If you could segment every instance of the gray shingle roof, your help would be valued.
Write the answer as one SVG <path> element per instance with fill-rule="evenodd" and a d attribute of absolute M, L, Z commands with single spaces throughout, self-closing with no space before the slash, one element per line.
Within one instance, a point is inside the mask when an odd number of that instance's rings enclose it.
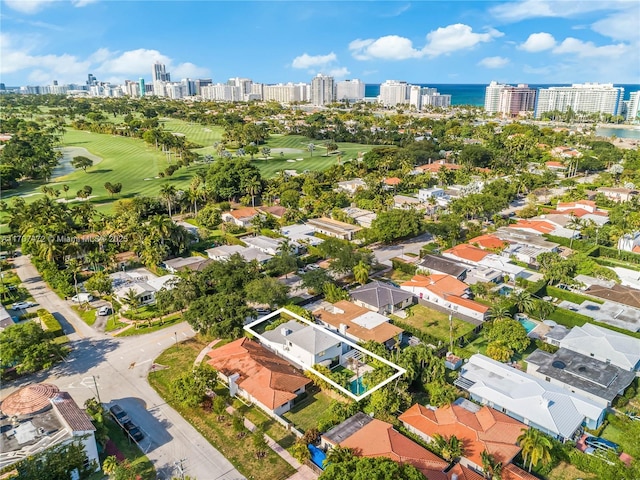
<path fill-rule="evenodd" d="M 374 281 L 349 292 L 352 298 L 368 305 L 374 306 L 378 308 L 388 305 L 395 305 L 413 297 L 412 293 L 406 291 L 388 284 L 377 281 Z"/>
<path fill-rule="evenodd" d="M 427 254 L 423 258 L 418 264 L 420 267 L 445 274 L 451 275 L 457 278 L 466 272 L 468 268 L 461 265 L 457 262 L 442 256 Z"/>

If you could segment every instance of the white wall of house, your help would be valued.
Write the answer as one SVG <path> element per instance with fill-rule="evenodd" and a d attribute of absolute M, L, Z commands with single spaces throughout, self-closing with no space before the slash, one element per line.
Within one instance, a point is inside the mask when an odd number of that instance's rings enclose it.
<path fill-rule="evenodd" d="M 293 357 L 299 361 L 301 365 L 307 368 L 326 360 L 331 360 L 337 357 L 339 358 L 342 352 L 342 343 L 340 342 L 326 350 L 315 355 L 311 352 L 309 352 L 287 340 L 287 345 L 278 345 L 278 349 L 285 349 L 287 354 Z"/>

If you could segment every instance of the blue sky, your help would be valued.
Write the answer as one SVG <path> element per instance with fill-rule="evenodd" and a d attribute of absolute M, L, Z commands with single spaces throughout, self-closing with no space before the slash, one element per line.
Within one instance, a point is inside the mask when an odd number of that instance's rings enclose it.
<path fill-rule="evenodd" d="M 614 1 L 584 0 L 445 1 L 339 2 L 249 1 L 216 2 L 212 1 L 0 0 L 0 81 L 12 85 L 84 82 L 91 71 L 99 80 L 120 82 L 125 79 L 150 78 L 151 64 L 157 60 L 165 62 L 173 78 L 212 78 L 216 83 L 237 75 L 265 83 L 309 81 L 319 71 L 340 78 L 359 78 L 370 84 L 393 78 L 415 83 L 487 83 L 492 80 L 514 83 L 574 83 L 587 81 L 640 84 L 640 2 L 636 0 Z"/>

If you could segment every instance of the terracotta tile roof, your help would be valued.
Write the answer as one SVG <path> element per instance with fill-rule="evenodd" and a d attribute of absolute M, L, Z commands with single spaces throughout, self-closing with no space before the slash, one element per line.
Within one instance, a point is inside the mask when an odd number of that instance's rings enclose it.
<path fill-rule="evenodd" d="M 67 392 L 61 392 L 51 400 L 54 406 L 64 420 L 74 432 L 87 431 L 95 431 L 96 429 L 85 412 L 79 408 L 77 404 Z"/>
<path fill-rule="evenodd" d="M 437 433 L 445 437 L 455 436 L 465 444 L 465 457 L 478 466 L 482 466 L 481 452 L 486 450 L 493 455 L 496 459 L 504 464 L 511 462 L 521 449 L 515 444 L 523 428 L 529 428 L 522 423 L 504 414 L 486 406 L 480 407 L 478 411 L 474 413 L 461 405 L 453 404 L 433 410 L 418 404 L 414 404 L 398 418 L 398 419 L 431 438 Z"/>
<path fill-rule="evenodd" d="M 549 214 L 571 215 L 572 214 L 577 217 L 580 218 L 587 214 L 608 217 L 608 212 L 599 210 L 592 212 L 586 210 L 581 208 L 568 208 L 570 209 L 556 210 L 551 210 L 544 213 Z"/>
<path fill-rule="evenodd" d="M 571 202 L 559 202 L 557 205 L 558 208 L 580 208 L 580 205 L 585 205 L 593 207 L 596 207 L 596 203 L 595 201 L 585 200 L 579 200 L 581 201 Z"/>
<path fill-rule="evenodd" d="M 127 252 L 122 252 L 115 255 L 114 258 L 117 263 L 118 263 L 131 260 L 137 260 L 138 258 L 137 254 L 135 252 L 131 251 L 125 251 Z"/>
<path fill-rule="evenodd" d="M 463 167 L 460 165 L 448 163 L 430 163 L 432 164 L 427 164 L 416 167 L 416 170 L 419 170 L 423 172 L 427 172 L 436 173 L 440 170 L 440 168 L 444 166 L 447 170 L 457 170 Z"/>
<path fill-rule="evenodd" d="M 637 308 L 640 308 L 640 290 L 617 284 L 610 288 L 599 285 L 591 285 L 586 289 L 586 293 L 603 299 Z"/>
<path fill-rule="evenodd" d="M 35 383 L 22 388 L 16 391 L 5 398 L 0 405 L 0 408 L 4 414 L 12 416 L 29 415 L 44 411 L 52 407 L 49 400 L 57 395 L 59 391 L 58 387 L 52 384 L 42 383 Z"/>
<path fill-rule="evenodd" d="M 371 329 L 368 329 L 354 322 L 353 320 L 365 314 L 372 314 L 369 309 L 356 305 L 348 301 L 344 300 L 335 303 L 334 306 L 344 313 L 332 313 L 324 309 L 319 309 L 313 312 L 313 315 L 322 321 L 338 329 L 342 323 L 348 327 L 347 333 L 363 341 L 372 340 L 381 343 L 385 342 L 400 335 L 404 330 L 388 322 L 382 323 Z"/>
<path fill-rule="evenodd" d="M 540 480 L 535 476 L 520 468 L 515 465 L 511 463 L 503 467 L 502 474 L 502 480 Z"/>
<path fill-rule="evenodd" d="M 384 181 L 385 184 L 393 186 L 399 185 L 401 183 L 401 179 L 397 177 L 392 177 L 390 178 L 385 178 Z"/>
<path fill-rule="evenodd" d="M 485 305 L 479 303 L 473 300 L 453 295 L 444 295 L 444 299 L 463 307 L 473 310 L 480 313 L 486 313 L 489 311 L 489 307 Z"/>
<path fill-rule="evenodd" d="M 246 338 L 242 338 L 209 352 L 210 359 L 208 363 L 227 377 L 235 373 L 241 375 L 236 384 L 264 405 L 273 410 L 298 396 L 293 392 L 310 383 L 310 379 L 303 375 L 285 360 L 266 349 L 257 343 Z"/>
<path fill-rule="evenodd" d="M 242 208 L 226 212 L 224 213 L 230 215 L 236 219 L 247 218 L 252 217 L 258 214 L 258 211 L 254 208 L 250 207 Z"/>
<path fill-rule="evenodd" d="M 422 287 L 427 289 L 440 296 L 447 294 L 456 295 L 461 295 L 465 294 L 469 287 L 463 282 L 450 275 L 440 274 L 433 274 L 428 276 L 422 275 L 416 275 L 410 280 L 412 281 L 402 283 L 401 286 L 418 287 Z"/>
<path fill-rule="evenodd" d="M 565 168 L 565 167 L 561 162 L 555 161 L 547 161 L 546 164 L 547 167 L 552 168 Z"/>
<path fill-rule="evenodd" d="M 475 262 L 477 262 L 481 260 L 490 253 L 481 249 L 468 244 L 460 244 L 443 252 L 444 253 L 448 253 L 456 256 L 459 258 Z"/>
<path fill-rule="evenodd" d="M 548 234 L 553 232 L 556 227 L 548 222 L 542 221 L 530 221 L 521 219 L 515 224 L 509 226 L 509 228 L 524 229 L 533 230 L 538 232 L 542 234 Z"/>
<path fill-rule="evenodd" d="M 509 243 L 493 235 L 481 235 L 472 239 L 467 242 L 468 243 L 475 246 L 476 245 L 482 249 L 493 249 L 491 250 L 503 249 Z"/>
<path fill-rule="evenodd" d="M 486 480 L 484 476 L 478 473 L 473 470 L 458 463 L 452 468 L 447 472 L 447 476 L 448 480 L 454 480 L 454 474 L 457 480 Z"/>
<path fill-rule="evenodd" d="M 286 214 L 287 210 L 285 207 L 275 205 L 273 206 L 264 207 L 264 206 L 258 208 L 259 211 L 270 214 L 277 218 L 280 218 Z"/>
<path fill-rule="evenodd" d="M 436 475 L 448 467 L 448 463 L 436 455 L 395 430 L 391 424 L 379 420 L 373 419 L 341 443 L 340 446 L 354 449 L 357 455 L 365 457 L 386 457 L 400 463 L 411 464 L 419 470 L 430 480 L 435 479 Z"/>

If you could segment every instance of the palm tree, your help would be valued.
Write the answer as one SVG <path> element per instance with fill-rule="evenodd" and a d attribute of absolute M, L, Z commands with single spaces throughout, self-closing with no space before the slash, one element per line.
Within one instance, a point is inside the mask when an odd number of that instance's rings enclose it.
<path fill-rule="evenodd" d="M 525 290 L 522 290 L 517 292 L 515 290 L 511 295 L 512 299 L 519 312 L 525 312 L 529 313 L 534 309 L 535 303 L 531 293 Z"/>
<path fill-rule="evenodd" d="M 160 197 L 163 198 L 167 205 L 169 213 L 169 217 L 173 216 L 172 215 L 172 203 L 175 198 L 176 194 L 176 189 L 173 185 L 167 184 L 163 184 L 160 190 Z"/>
<path fill-rule="evenodd" d="M 365 285 L 369 279 L 370 265 L 369 265 L 362 261 L 361 260 L 358 264 L 353 267 L 353 272 L 355 280 L 361 285 Z"/>
<path fill-rule="evenodd" d="M 103 471 L 106 475 L 110 475 L 114 473 L 118 467 L 118 462 L 116 456 L 113 455 L 106 457 L 103 463 L 102 468 Z"/>
<path fill-rule="evenodd" d="M 252 203 L 252 207 L 256 208 L 255 207 L 255 197 L 261 190 L 262 185 L 260 180 L 257 176 L 253 176 L 246 181 L 245 187 L 246 191 L 251 197 Z"/>
<path fill-rule="evenodd" d="M 346 447 L 342 447 L 338 445 L 329 450 L 323 463 L 326 465 L 330 463 L 338 463 L 347 462 L 354 458 L 354 453 L 352 449 Z"/>
<path fill-rule="evenodd" d="M 135 311 L 136 311 L 139 305 L 139 300 L 137 294 L 134 289 L 129 289 L 126 293 L 124 299 L 125 304 Z"/>
<path fill-rule="evenodd" d="M 94 271 L 98 271 L 98 265 L 102 260 L 103 256 L 102 256 L 101 252 L 97 251 L 98 250 L 95 250 L 88 252 L 85 257 L 87 261 L 92 266 Z"/>
<path fill-rule="evenodd" d="M 502 473 L 503 466 L 502 462 L 497 462 L 494 456 L 485 450 L 481 452 L 482 467 L 484 471 L 484 475 L 487 480 L 501 480 L 502 478 L 501 471 Z"/>
<path fill-rule="evenodd" d="M 534 310 L 537 314 L 540 320 L 543 321 L 552 313 L 554 312 L 556 307 L 553 303 L 542 300 L 536 300 Z"/>
<path fill-rule="evenodd" d="M 78 292 L 77 275 L 80 271 L 81 269 L 81 265 L 80 263 L 77 259 L 73 258 L 67 262 L 67 268 L 72 272 L 74 281 L 74 287 L 76 296 L 78 296 Z"/>
<path fill-rule="evenodd" d="M 313 155 L 313 151 L 314 151 L 316 147 L 313 143 L 309 143 L 307 146 L 308 151 L 310 152 L 310 156 L 312 157 Z"/>
<path fill-rule="evenodd" d="M 498 303 L 491 306 L 490 311 L 490 318 L 495 320 L 496 319 L 511 318 L 509 307 L 503 303 Z"/>
<path fill-rule="evenodd" d="M 582 227 L 583 223 L 581 219 L 577 217 L 573 214 L 571 214 L 569 222 L 567 223 L 567 227 L 571 229 L 572 229 L 572 235 L 570 240 L 570 244 L 569 248 L 571 249 L 572 248 L 572 244 L 575 236 L 575 233 L 577 229 Z"/>
<path fill-rule="evenodd" d="M 522 453 L 525 464 L 529 461 L 529 471 L 530 473 L 533 466 L 541 462 L 545 465 L 551 462 L 551 451 L 553 447 L 551 439 L 535 428 L 530 428 L 526 429 L 523 429 L 523 433 L 517 438 L 518 445 L 522 447 Z"/>
<path fill-rule="evenodd" d="M 436 447 L 442 457 L 446 460 L 450 462 L 463 455 L 463 444 L 454 434 L 447 438 L 438 434 L 434 434 L 433 440 Z"/>

